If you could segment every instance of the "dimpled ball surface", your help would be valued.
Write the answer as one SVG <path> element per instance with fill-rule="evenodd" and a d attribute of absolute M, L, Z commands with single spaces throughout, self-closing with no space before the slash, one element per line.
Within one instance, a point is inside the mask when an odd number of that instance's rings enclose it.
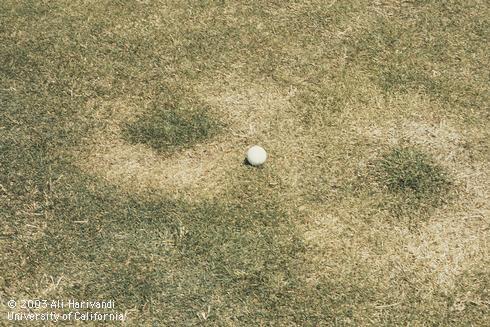
<path fill-rule="evenodd" d="M 255 145 L 250 148 L 247 152 L 247 160 L 251 165 L 256 166 L 262 165 L 266 160 L 267 158 L 267 154 L 265 150 L 261 147 L 257 145 Z"/>

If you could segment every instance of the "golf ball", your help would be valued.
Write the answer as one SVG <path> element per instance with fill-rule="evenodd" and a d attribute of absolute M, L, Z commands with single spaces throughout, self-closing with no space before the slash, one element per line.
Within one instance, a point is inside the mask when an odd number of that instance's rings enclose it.
<path fill-rule="evenodd" d="M 262 165 L 266 160 L 267 158 L 267 154 L 265 150 L 261 147 L 257 145 L 254 146 L 252 146 L 247 152 L 246 156 L 247 160 L 251 165 L 256 166 Z"/>

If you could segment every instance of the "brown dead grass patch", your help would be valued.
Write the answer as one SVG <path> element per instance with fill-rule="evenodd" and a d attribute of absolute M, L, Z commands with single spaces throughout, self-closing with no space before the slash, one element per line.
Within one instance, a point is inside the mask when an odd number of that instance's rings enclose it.
<path fill-rule="evenodd" d="M 107 102 L 98 108 L 94 108 L 94 116 L 99 117 L 104 122 L 103 127 L 95 131 L 78 153 L 79 159 L 78 163 L 81 168 L 105 179 L 110 182 L 133 192 L 149 192 L 154 191 L 173 197 L 195 193 L 219 193 L 220 177 L 216 172 L 216 168 L 228 161 L 233 161 L 234 156 L 233 149 L 219 139 L 171 154 L 160 154 L 147 146 L 130 144 L 121 139 L 121 125 L 135 119 L 145 108 L 139 107 L 129 99 L 125 101 Z M 208 188 L 210 192 L 205 192 Z"/>
<path fill-rule="evenodd" d="M 214 115 L 228 126 L 225 131 L 208 142 L 199 144 L 189 149 L 177 151 L 171 154 L 159 154 L 147 146 L 129 144 L 121 139 L 120 134 L 121 123 L 130 121 L 142 111 L 144 107 L 137 108 L 130 99 L 122 101 L 105 103 L 97 108 L 92 105 L 93 115 L 104 122 L 103 127 L 95 132 L 78 153 L 80 167 L 104 178 L 114 184 L 135 192 L 153 191 L 175 197 L 183 196 L 190 201 L 216 198 L 232 191 L 237 184 L 246 149 L 253 144 L 262 144 L 268 151 L 271 158 L 266 168 L 280 173 L 282 183 L 294 188 L 301 174 L 302 160 L 305 156 L 305 138 L 296 126 L 295 118 L 291 114 L 291 107 L 289 100 L 292 91 L 286 93 L 266 82 L 262 84 L 240 81 L 235 78 L 224 78 L 213 84 L 206 83 L 196 86 L 197 93 L 211 106 Z"/>
<path fill-rule="evenodd" d="M 436 210 L 420 225 L 415 229 L 401 222 L 393 221 L 388 212 L 378 210 L 379 204 L 386 200 L 382 194 L 370 192 L 357 195 L 346 193 L 334 203 L 310 204 L 309 223 L 306 227 L 305 237 L 312 248 L 311 260 L 314 271 L 307 275 L 313 286 L 322 278 L 331 278 L 341 270 L 365 271 L 367 285 L 376 285 L 402 302 L 409 301 L 407 290 L 415 287 L 425 292 L 428 302 L 437 292 L 448 293 L 457 288 L 459 277 L 489 256 L 488 233 L 490 210 L 489 201 L 490 181 L 488 177 L 489 163 L 483 156 L 488 133 L 482 131 L 482 126 L 472 126 L 444 116 L 444 108 L 411 94 L 389 101 L 380 101 L 374 94 L 372 107 L 357 113 L 350 126 L 339 133 L 345 135 L 339 139 L 351 138 L 352 142 L 359 142 L 357 158 L 357 172 L 363 174 L 370 168 L 366 164 L 386 149 L 403 144 L 416 146 L 431 154 L 451 175 L 455 181 L 456 197 L 448 204 Z M 465 294 L 474 298 L 478 294 Z M 347 114 L 354 109 L 347 108 Z M 349 179 L 355 178 L 355 173 Z"/>

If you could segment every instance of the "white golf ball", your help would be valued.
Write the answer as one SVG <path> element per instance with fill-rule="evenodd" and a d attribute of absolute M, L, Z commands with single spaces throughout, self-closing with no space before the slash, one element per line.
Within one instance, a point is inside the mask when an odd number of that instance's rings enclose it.
<path fill-rule="evenodd" d="M 262 165 L 266 160 L 267 158 L 267 154 L 265 150 L 261 147 L 257 145 L 255 145 L 250 148 L 247 152 L 247 160 L 251 165 L 256 166 Z"/>

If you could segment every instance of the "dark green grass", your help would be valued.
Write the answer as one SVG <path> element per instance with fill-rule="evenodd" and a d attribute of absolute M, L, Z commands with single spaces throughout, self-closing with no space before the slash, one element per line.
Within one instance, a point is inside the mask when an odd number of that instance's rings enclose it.
<path fill-rule="evenodd" d="M 437 203 L 445 194 L 451 184 L 448 175 L 443 168 L 436 164 L 434 160 L 420 150 L 412 147 L 402 147 L 394 149 L 388 153 L 386 153 L 380 161 L 378 170 L 379 176 L 379 180 L 390 192 L 404 194 L 413 194 L 414 197 L 420 200 L 426 197 L 431 198 L 433 202 Z"/>
<path fill-rule="evenodd" d="M 217 134 L 219 129 L 219 125 L 216 120 L 209 116 L 205 107 L 194 109 L 178 102 L 174 103 L 165 103 L 157 107 L 157 106 L 147 111 L 135 121 L 124 125 L 122 131 L 122 138 L 133 144 L 143 143 L 159 151 L 166 151 L 186 147 L 190 147 L 196 143 L 204 141 Z"/>
<path fill-rule="evenodd" d="M 413 216 L 422 217 L 433 209 L 450 201 L 453 188 L 453 183 L 449 174 L 426 153 L 416 147 L 404 146 L 399 146 L 382 155 L 382 158 L 375 163 L 373 167 L 373 172 L 378 185 L 383 189 L 387 191 L 391 200 L 387 200 L 386 202 L 394 216 Z"/>

